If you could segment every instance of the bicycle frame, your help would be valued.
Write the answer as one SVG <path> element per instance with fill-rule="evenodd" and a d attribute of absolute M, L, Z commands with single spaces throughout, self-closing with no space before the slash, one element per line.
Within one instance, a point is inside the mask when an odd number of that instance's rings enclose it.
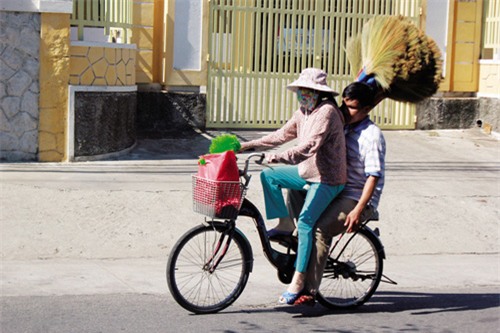
<path fill-rule="evenodd" d="M 290 283 L 294 270 L 294 266 L 296 255 L 291 253 L 292 249 L 290 245 L 286 254 L 280 252 L 272 248 L 271 244 L 268 238 L 265 223 L 261 214 L 254 204 L 247 199 L 244 200 L 238 216 L 246 216 L 252 218 L 257 229 L 263 251 L 269 262 L 278 270 L 280 278 L 284 283 Z M 222 233 L 217 243 L 213 252 L 203 266 L 203 270 L 213 273 L 225 255 L 229 246 L 234 233 L 238 231 L 236 227 L 236 219 L 232 220 L 226 220 L 224 223 L 228 228 Z M 251 249 L 251 244 L 247 241 L 247 246 Z M 250 264 L 250 269 L 254 262 L 246 264 Z M 209 225 L 213 222 L 208 222 Z"/>
<path fill-rule="evenodd" d="M 252 218 L 258 233 L 263 251 L 267 259 L 278 271 L 278 275 L 281 281 L 286 284 L 290 283 L 295 269 L 296 254 L 290 252 L 292 250 L 296 251 L 292 244 L 288 244 L 287 254 L 283 253 L 273 248 L 267 234 L 267 229 L 262 215 L 256 206 L 252 202 L 245 198 L 242 203 L 238 216 L 234 219 L 224 221 L 228 228 L 221 236 L 212 255 L 205 264 L 203 269 L 213 273 L 224 256 L 230 244 L 233 233 L 237 230 L 236 226 L 236 222 L 239 216 L 244 216 Z M 378 239 L 378 234 L 368 227 L 367 223 L 372 220 L 377 220 L 377 218 L 365 220 L 357 231 L 349 235 L 349 239 L 339 253 L 338 257 L 329 263 L 326 272 L 330 271 L 332 276 L 338 274 L 339 271 L 347 271 L 349 270 L 338 267 L 338 259 L 352 239 L 356 236 L 360 229 L 365 229 Z M 260 157 L 261 159 L 258 165 L 262 163 L 262 154 L 253 153 L 249 155 L 245 162 L 244 170 L 240 170 L 240 174 L 244 181 L 244 185 L 247 189 L 252 176 L 248 174 L 249 161 L 253 157 Z M 383 259 L 385 259 L 385 253 L 382 246 L 380 254 Z M 371 278 L 368 276 L 360 276 L 358 273 L 357 277 L 364 279 Z M 337 245 L 335 243 L 330 250 L 330 255 Z M 227 242 L 223 247 L 222 244 L 227 236 Z M 346 236 L 343 233 L 341 237 Z M 249 241 L 248 246 L 251 248 Z"/>
<path fill-rule="evenodd" d="M 252 218 L 257 229 L 263 251 L 269 261 L 280 273 L 280 279 L 282 279 L 281 273 L 286 282 L 289 275 L 290 281 L 294 271 L 294 266 L 296 255 L 291 253 L 290 254 L 291 247 L 288 248 L 288 253 L 286 254 L 280 252 L 271 247 L 271 243 L 267 235 L 267 231 L 264 220 L 261 214 L 254 204 L 247 199 L 245 199 L 240 210 L 239 216 L 246 216 Z"/>

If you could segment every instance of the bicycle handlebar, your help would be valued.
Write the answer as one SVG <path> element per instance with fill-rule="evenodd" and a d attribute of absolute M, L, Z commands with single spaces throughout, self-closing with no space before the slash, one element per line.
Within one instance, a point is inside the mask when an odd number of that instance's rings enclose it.
<path fill-rule="evenodd" d="M 248 163 L 251 158 L 256 157 L 260 157 L 260 159 L 256 161 L 255 162 L 255 163 L 260 164 L 262 164 L 265 157 L 265 154 L 263 153 L 252 153 L 247 157 L 246 161 L 249 161 L 245 163 L 249 164 Z"/>
<path fill-rule="evenodd" d="M 250 160 L 256 157 L 260 158 L 254 162 L 260 165 L 262 164 L 265 156 L 264 153 L 252 153 L 250 154 L 249 154 L 245 161 L 245 166 L 240 175 L 245 178 L 246 182 L 245 186 L 246 184 L 247 186 L 251 176 L 249 174 L 248 176 L 248 171 Z"/>

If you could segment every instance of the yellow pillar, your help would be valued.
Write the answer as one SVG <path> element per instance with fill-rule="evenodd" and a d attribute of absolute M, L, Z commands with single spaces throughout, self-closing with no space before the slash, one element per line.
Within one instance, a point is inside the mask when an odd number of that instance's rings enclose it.
<path fill-rule="evenodd" d="M 165 42 L 164 33 L 163 35 L 164 9 L 165 5 L 164 0 L 156 0 L 154 4 L 154 14 L 153 35 L 153 39 L 156 43 L 153 43 L 153 56 L 152 73 L 153 83 L 159 83 L 163 81 L 163 64 L 162 66 L 163 53 Z"/>
<path fill-rule="evenodd" d="M 153 45 L 155 44 L 162 44 L 162 40 L 157 38 L 157 31 L 155 31 L 155 21 L 160 13 L 156 14 L 155 11 L 159 9 L 163 2 L 162 0 L 134 0 L 133 5 L 133 22 L 131 42 L 137 45 L 137 50 L 136 54 L 137 58 L 136 65 L 136 79 L 137 83 L 148 84 L 153 82 L 156 77 L 153 69 L 157 70 L 155 66 L 154 51 L 158 48 Z"/>
<path fill-rule="evenodd" d="M 479 63 L 481 47 L 481 37 L 483 4 L 483 0 L 456 0 L 454 10 L 453 41 L 447 41 L 453 45 L 451 68 L 451 91 L 462 92 L 475 92 L 478 90 L 479 78 Z"/>
<path fill-rule="evenodd" d="M 40 70 L 40 94 L 39 107 L 40 111 L 39 128 L 39 160 L 46 162 L 59 162 L 67 160 L 65 145 L 67 125 L 69 66 L 70 32 L 70 15 L 65 13 L 41 13 L 41 21 Z"/>

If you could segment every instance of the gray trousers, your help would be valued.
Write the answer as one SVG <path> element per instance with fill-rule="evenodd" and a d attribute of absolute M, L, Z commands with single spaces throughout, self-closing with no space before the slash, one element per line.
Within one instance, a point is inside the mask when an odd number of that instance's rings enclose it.
<path fill-rule="evenodd" d="M 315 228 L 315 239 L 310 258 L 306 276 L 305 289 L 314 295 L 318 290 L 326 263 L 333 237 L 344 232 L 346 228 L 344 225 L 346 218 L 349 213 L 356 205 L 358 201 L 347 198 L 340 197 L 334 199 L 326 209 L 316 223 Z M 305 191 L 288 190 L 287 197 L 287 206 L 291 217 L 296 219 L 300 213 L 305 197 Z M 366 206 L 361 215 L 360 220 L 364 220 L 370 217 L 375 211 L 372 206 Z"/>

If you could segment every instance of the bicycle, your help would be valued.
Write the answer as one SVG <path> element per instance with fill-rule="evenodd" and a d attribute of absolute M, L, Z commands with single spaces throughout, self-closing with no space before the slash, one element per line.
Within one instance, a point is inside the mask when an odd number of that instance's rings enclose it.
<path fill-rule="evenodd" d="M 216 192 L 211 189 L 203 195 L 203 205 L 197 206 L 198 199 L 194 194 L 206 191 L 202 180 L 193 175 L 194 210 L 212 218 L 187 231 L 174 246 L 168 260 L 166 272 L 169 290 L 178 304 L 189 311 L 198 314 L 215 313 L 228 307 L 240 296 L 246 285 L 253 266 L 253 251 L 249 242 L 241 230 L 235 227 L 239 216 L 251 217 L 257 229 L 263 250 L 269 262 L 277 269 L 279 279 L 282 283 L 289 284 L 293 276 L 297 245 L 297 239 L 291 236 L 283 237 L 273 242 L 268 238 L 264 219 L 255 205 L 245 198 L 251 176 L 248 172 L 250 159 L 259 158 L 255 163 L 262 164 L 264 155 L 260 153 L 252 153 L 246 158 L 244 169 L 240 171 L 240 182 L 227 182 L 227 184 L 216 184 Z M 368 301 L 376 290 L 383 277 L 383 261 L 385 257 L 384 249 L 378 235 L 378 229 L 373 230 L 368 227 L 367 223 L 378 219 L 378 213 L 362 223 L 357 231 L 351 234 L 341 234 L 332 243 L 321 285 L 316 297 L 319 303 L 328 308 L 349 308 L 359 306 Z M 236 206 L 222 207 L 216 204 L 236 195 L 238 199 Z M 285 248 L 275 249 L 270 243 L 276 243 Z M 383 282 L 396 283 L 389 279 Z"/>

